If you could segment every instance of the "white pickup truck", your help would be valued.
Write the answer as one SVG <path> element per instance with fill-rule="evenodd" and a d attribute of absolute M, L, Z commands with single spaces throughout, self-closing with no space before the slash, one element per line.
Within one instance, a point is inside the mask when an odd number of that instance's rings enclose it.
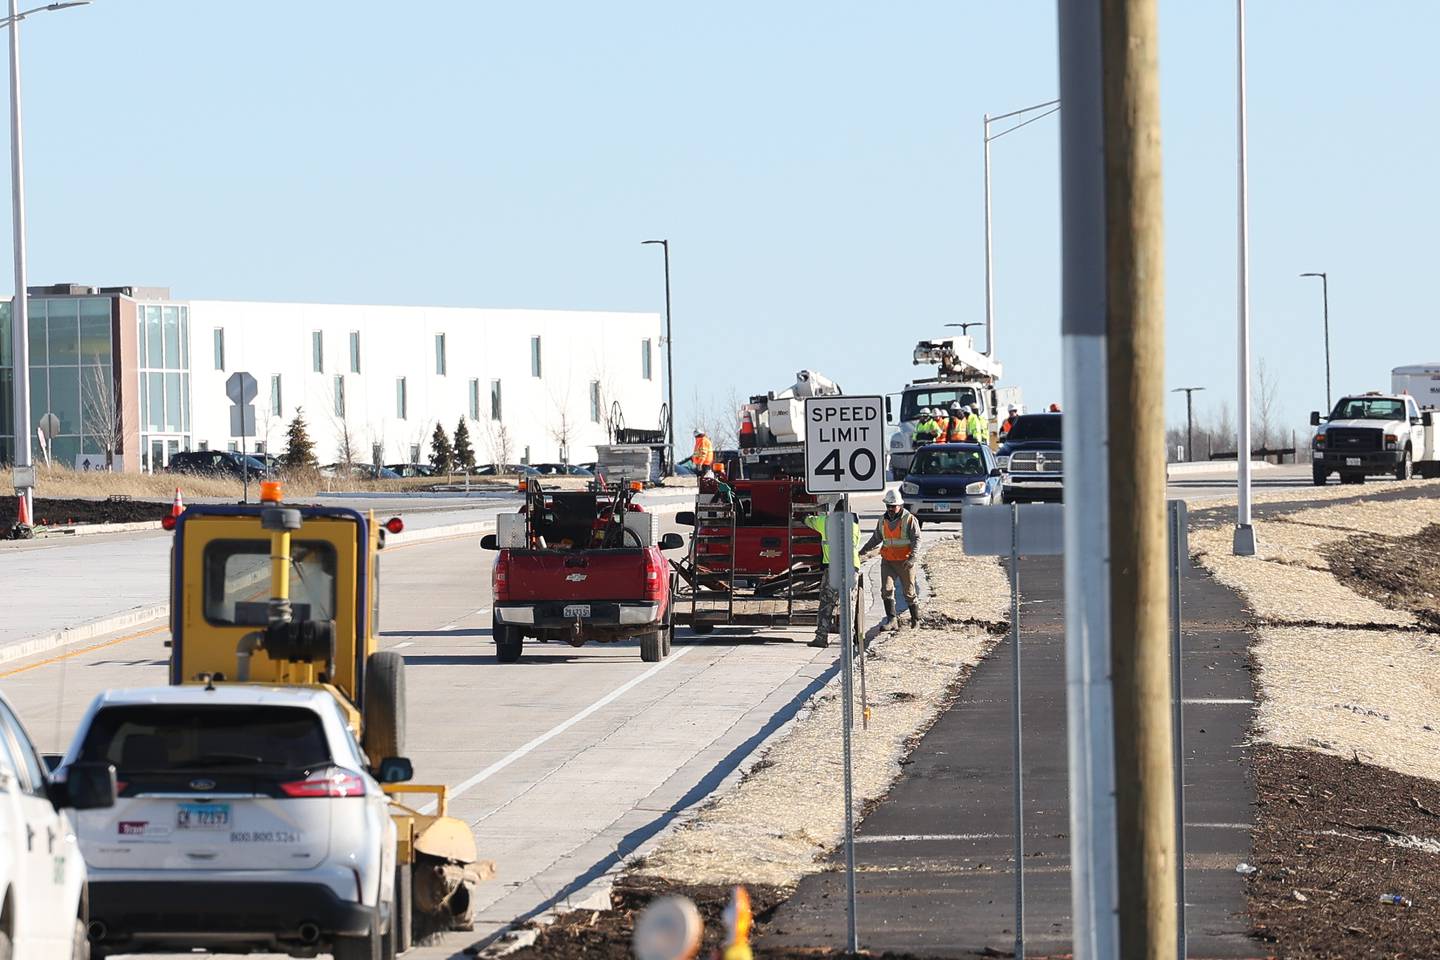
<path fill-rule="evenodd" d="M 1341 483 L 1361 483 L 1369 476 L 1393 476 L 1398 480 L 1408 480 L 1414 475 L 1429 478 L 1440 477 L 1440 419 L 1433 410 L 1422 411 L 1413 396 L 1370 393 L 1341 397 L 1327 418 L 1316 411 L 1311 413 L 1311 424 L 1318 428 L 1313 439 L 1312 470 L 1315 485 L 1324 485 L 1331 474 L 1338 474 Z"/>

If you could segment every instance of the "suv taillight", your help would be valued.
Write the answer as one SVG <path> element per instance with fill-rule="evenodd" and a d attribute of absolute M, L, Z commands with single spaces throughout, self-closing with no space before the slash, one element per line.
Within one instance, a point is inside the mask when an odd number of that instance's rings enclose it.
<path fill-rule="evenodd" d="M 305 780 L 288 782 L 280 784 L 280 788 L 288 797 L 301 798 L 327 797 L 331 798 L 362 797 L 367 793 L 364 781 L 357 773 L 338 767 L 331 767 L 317 771 Z"/>
<path fill-rule="evenodd" d="M 509 600 L 508 579 L 509 554 L 507 550 L 501 550 L 497 556 L 492 573 L 492 593 L 494 602 L 503 602 Z"/>
<path fill-rule="evenodd" d="M 646 551 L 646 581 L 644 589 L 644 600 L 659 600 L 662 595 L 666 583 L 667 563 L 658 550 L 652 548 Z"/>

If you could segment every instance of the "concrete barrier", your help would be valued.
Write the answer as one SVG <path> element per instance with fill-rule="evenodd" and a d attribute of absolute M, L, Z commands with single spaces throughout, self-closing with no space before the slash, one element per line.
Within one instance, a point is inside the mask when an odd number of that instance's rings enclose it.
<path fill-rule="evenodd" d="M 1238 475 L 1238 461 L 1201 461 L 1197 462 L 1173 463 L 1167 464 L 1167 478 L 1209 474 L 1211 475 L 1234 476 Z M 1251 469 L 1255 471 L 1275 469 L 1275 465 L 1265 461 L 1251 461 Z"/>

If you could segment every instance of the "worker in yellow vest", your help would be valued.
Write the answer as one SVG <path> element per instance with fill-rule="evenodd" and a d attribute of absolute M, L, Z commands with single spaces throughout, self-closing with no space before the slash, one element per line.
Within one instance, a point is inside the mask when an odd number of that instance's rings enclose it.
<path fill-rule="evenodd" d="M 831 529 L 838 537 L 841 526 L 841 516 L 837 511 L 814 515 L 804 518 L 805 525 L 820 534 L 822 547 L 822 561 L 826 568 L 822 576 L 815 637 L 808 645 L 818 647 L 826 647 L 829 643 L 828 636 L 838 610 L 839 595 L 830 578 L 831 548 Z M 852 516 L 852 554 L 853 565 L 858 574 L 861 564 L 859 549 L 860 535 L 858 519 Z"/>
<path fill-rule="evenodd" d="M 698 474 L 702 474 L 707 468 L 711 467 L 714 461 L 714 448 L 713 443 L 703 429 L 697 429 L 694 434 L 695 438 L 694 449 L 691 460 L 693 466 Z"/>
<path fill-rule="evenodd" d="M 966 419 L 966 431 L 972 443 L 989 443 L 988 424 L 974 410 L 971 406 L 967 405 L 962 408 L 962 414 Z"/>
<path fill-rule="evenodd" d="M 874 533 L 861 549 L 862 555 L 879 546 L 881 558 L 880 576 L 882 599 L 890 631 L 897 629 L 895 598 L 895 581 L 899 582 L 910 613 L 910 623 L 913 628 L 919 624 L 919 609 L 915 583 L 914 566 L 920 540 L 920 525 L 915 516 L 904 509 L 903 499 L 897 490 L 888 490 L 883 499 L 886 509 L 878 522 Z"/>

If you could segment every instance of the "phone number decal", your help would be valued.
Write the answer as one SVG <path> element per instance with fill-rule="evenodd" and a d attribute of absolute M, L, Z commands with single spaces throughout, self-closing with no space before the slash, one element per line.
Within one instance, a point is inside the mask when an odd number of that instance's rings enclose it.
<path fill-rule="evenodd" d="M 287 831 L 231 831 L 230 836 L 230 843 L 277 843 L 284 844 L 301 842 L 301 834 Z"/>

